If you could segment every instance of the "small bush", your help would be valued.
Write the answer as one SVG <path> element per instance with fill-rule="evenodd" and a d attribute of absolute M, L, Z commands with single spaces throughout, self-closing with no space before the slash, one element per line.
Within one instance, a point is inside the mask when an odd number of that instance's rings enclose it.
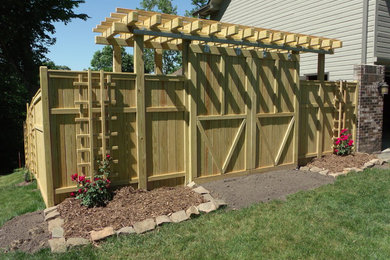
<path fill-rule="evenodd" d="M 351 137 L 352 136 L 351 134 L 347 134 L 348 130 L 349 129 L 342 129 L 341 131 L 341 135 L 335 142 L 334 149 L 334 153 L 337 155 L 343 156 L 351 154 L 353 148 L 353 144 L 354 142 Z"/>
<path fill-rule="evenodd" d="M 98 160 L 97 162 L 99 166 L 98 170 L 98 174 L 92 178 L 88 178 L 85 176 L 80 176 L 76 173 L 71 176 L 72 180 L 77 182 L 77 186 L 78 188 L 76 192 L 72 192 L 70 195 L 81 201 L 80 203 L 85 206 L 90 207 L 105 206 L 112 198 L 112 194 L 109 189 L 111 183 L 108 177 L 110 173 L 110 166 L 112 159 L 108 153 L 104 160 Z"/>

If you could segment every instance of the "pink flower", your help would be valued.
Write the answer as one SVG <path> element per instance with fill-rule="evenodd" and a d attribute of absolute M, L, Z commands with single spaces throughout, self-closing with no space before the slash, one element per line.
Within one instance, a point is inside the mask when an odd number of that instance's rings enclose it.
<path fill-rule="evenodd" d="M 339 137 L 335 143 L 337 145 L 339 145 L 341 141 Z"/>
<path fill-rule="evenodd" d="M 111 158 L 110 154 L 107 154 L 106 157 L 108 159 L 110 159 Z"/>
<path fill-rule="evenodd" d="M 79 194 L 80 192 L 80 195 L 83 191 L 84 190 L 80 188 L 78 191 Z"/>
<path fill-rule="evenodd" d="M 347 129 L 342 129 L 340 133 L 342 134 L 346 132 L 347 131 L 349 130 Z"/>
<path fill-rule="evenodd" d="M 87 178 L 86 183 L 90 183 L 92 182 L 88 179 Z"/>
<path fill-rule="evenodd" d="M 338 149 L 334 149 L 335 152 L 337 153 L 339 150 Z"/>
<path fill-rule="evenodd" d="M 351 146 L 352 146 L 352 145 L 354 141 L 353 140 L 349 140 L 348 145 Z"/>
<path fill-rule="evenodd" d="M 85 176 L 79 176 L 79 182 L 81 182 L 85 181 Z"/>
<path fill-rule="evenodd" d="M 74 194 L 76 193 L 72 192 L 71 191 L 70 196 L 74 197 L 76 195 Z"/>

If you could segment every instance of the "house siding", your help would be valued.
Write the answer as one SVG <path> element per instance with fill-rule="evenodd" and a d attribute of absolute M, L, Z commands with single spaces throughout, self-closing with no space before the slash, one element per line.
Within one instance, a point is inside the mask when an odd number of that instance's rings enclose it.
<path fill-rule="evenodd" d="M 266 1 L 260 0 L 231 0 L 230 4 L 219 17 L 221 21 L 265 28 L 299 33 L 339 39 L 343 42 L 343 48 L 335 50 L 335 54 L 326 56 L 325 72 L 329 74 L 329 80 L 354 80 L 354 65 L 361 64 L 362 58 L 363 0 L 352 0 L 348 1 L 340 0 L 336 0 L 331 2 L 322 0 L 312 1 L 295 0 L 282 2 L 274 0 Z M 367 45 L 367 63 L 373 63 L 375 59 L 374 51 L 375 25 L 376 0 L 369 0 L 367 34 L 368 38 Z M 301 75 L 316 73 L 317 63 L 317 54 L 301 54 Z M 390 18 L 386 23 L 390 26 Z M 377 51 L 382 50 L 378 46 Z"/>

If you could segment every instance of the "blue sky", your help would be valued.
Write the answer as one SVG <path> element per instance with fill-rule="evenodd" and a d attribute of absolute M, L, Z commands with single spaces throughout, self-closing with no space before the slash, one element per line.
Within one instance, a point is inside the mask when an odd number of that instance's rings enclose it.
<path fill-rule="evenodd" d="M 69 67 L 73 70 L 81 70 L 86 69 L 90 66 L 90 62 L 94 52 L 103 48 L 102 44 L 97 46 L 94 42 L 94 37 L 99 34 L 91 32 L 93 28 L 107 17 L 109 17 L 111 12 L 115 12 L 115 8 L 118 7 L 133 9 L 139 7 L 140 0 L 86 0 L 85 3 L 80 5 L 75 11 L 78 13 L 85 13 L 90 17 L 86 22 L 79 19 L 74 20 L 66 25 L 62 23 L 55 23 L 56 32 L 53 36 L 57 39 L 56 44 L 50 47 L 47 56 L 48 58 L 58 65 L 65 65 Z M 190 0 L 175 0 L 171 1 L 178 7 L 178 15 L 184 15 L 185 10 L 192 9 L 191 2 Z M 129 47 L 129 52 L 132 52 Z"/>

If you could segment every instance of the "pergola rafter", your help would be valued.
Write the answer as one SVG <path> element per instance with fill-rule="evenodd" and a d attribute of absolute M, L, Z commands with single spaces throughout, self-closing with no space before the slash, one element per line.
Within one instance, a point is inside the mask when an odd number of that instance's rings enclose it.
<path fill-rule="evenodd" d="M 117 8 L 115 13 L 111 13 L 110 17 L 101 22 L 93 31 L 101 34 L 95 40 L 97 44 L 115 45 L 124 46 L 134 46 L 134 35 L 144 35 L 145 48 L 180 50 L 182 47 L 183 40 L 189 40 L 196 44 L 207 44 L 212 46 L 227 47 L 233 46 L 258 50 L 270 50 L 280 52 L 311 52 L 325 54 L 332 54 L 334 49 L 342 47 L 342 42 L 338 40 L 274 30 L 227 23 L 195 18 L 152 12 L 148 11 Z"/>

